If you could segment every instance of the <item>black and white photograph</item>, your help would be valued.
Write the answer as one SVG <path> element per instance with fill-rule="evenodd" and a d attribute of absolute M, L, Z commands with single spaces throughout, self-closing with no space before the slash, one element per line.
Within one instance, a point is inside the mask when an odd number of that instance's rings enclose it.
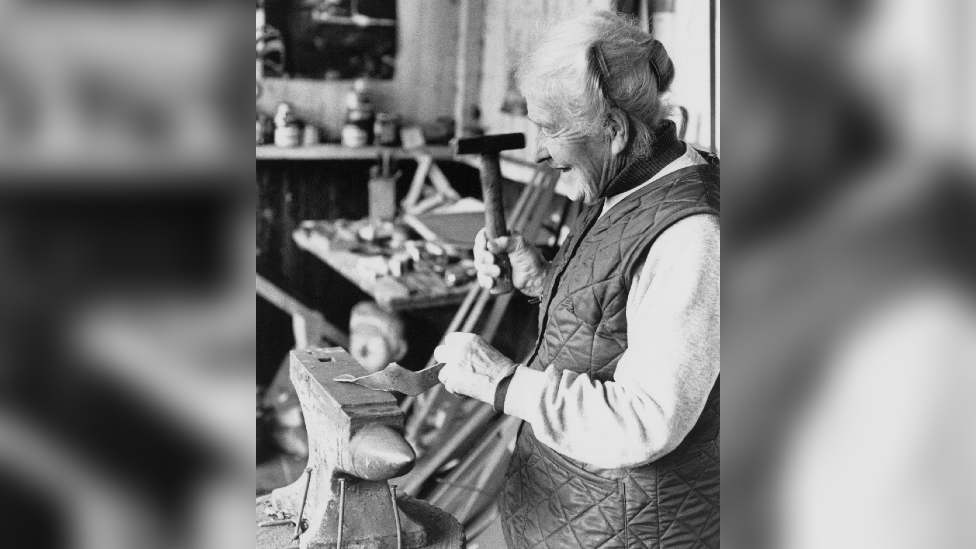
<path fill-rule="evenodd" d="M 961 0 L 749 0 L 724 6 L 720 0 L 257 0 L 250 2 L 52 2 L 0 0 L 0 548 L 84 549 L 894 549 L 976 547 L 976 44 L 976 6 Z"/>
<path fill-rule="evenodd" d="M 259 183 L 258 328 L 258 383 L 264 387 L 259 436 L 257 548 L 282 548 L 297 535 L 302 546 L 490 548 L 719 547 L 720 204 L 717 2 L 691 1 L 452 2 L 368 1 L 291 2 L 266 0 L 258 6 L 257 174 Z"/>

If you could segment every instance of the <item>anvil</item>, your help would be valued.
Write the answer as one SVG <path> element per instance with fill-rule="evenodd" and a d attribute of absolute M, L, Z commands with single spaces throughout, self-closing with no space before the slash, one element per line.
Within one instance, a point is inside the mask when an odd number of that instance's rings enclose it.
<path fill-rule="evenodd" d="M 432 507 L 413 517 L 407 510 L 422 501 L 401 506 L 386 480 L 405 474 L 413 467 L 416 455 L 402 435 L 404 416 L 391 393 L 334 381 L 335 377 L 345 374 L 359 377 L 367 372 L 342 348 L 293 350 L 290 360 L 290 373 L 304 413 L 309 439 L 309 469 L 299 480 L 258 501 L 269 516 L 265 528 L 258 527 L 258 547 L 284 547 L 297 544 L 291 540 L 297 522 L 301 549 L 320 547 L 349 547 L 377 549 L 414 548 L 428 546 L 427 515 L 430 510 L 457 524 L 449 515 Z"/>

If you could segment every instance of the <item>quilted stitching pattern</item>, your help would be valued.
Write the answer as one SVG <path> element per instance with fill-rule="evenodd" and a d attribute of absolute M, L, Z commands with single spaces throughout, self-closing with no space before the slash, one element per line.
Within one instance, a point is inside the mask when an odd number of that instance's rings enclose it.
<path fill-rule="evenodd" d="M 717 382 L 694 429 L 674 451 L 653 463 L 636 468 L 598 475 L 539 443 L 526 425 L 521 433 L 507 473 L 506 484 L 500 503 L 509 549 L 587 548 L 620 548 L 719 547 L 719 386 Z M 681 170 L 650 187 L 631 195 L 599 220 L 600 206 L 592 207 L 581 215 L 570 237 L 555 258 L 542 303 L 547 304 L 540 315 L 540 337 L 528 365 L 541 370 L 550 364 L 591 375 L 594 379 L 612 380 L 616 365 L 627 346 L 626 301 L 635 270 L 658 235 L 678 219 L 701 212 L 718 213 L 718 169 L 710 166 Z"/>
<path fill-rule="evenodd" d="M 540 444 L 527 425 L 519 435 L 516 449 L 509 466 L 500 506 L 507 544 L 510 549 L 591 548 L 719 548 L 719 517 L 720 507 L 718 431 L 719 384 L 716 384 L 698 424 L 678 448 L 660 460 L 642 467 L 611 472 L 612 478 L 602 478 Z"/>
<path fill-rule="evenodd" d="M 659 234 L 669 226 L 684 217 L 702 212 L 717 213 L 719 208 L 718 172 L 713 166 L 703 166 L 682 170 L 631 196 L 617 205 L 603 219 L 598 219 L 601 208 L 599 204 L 588 208 L 579 218 L 570 237 L 556 256 L 542 301 L 547 305 L 540 317 L 540 339 L 529 363 L 530 367 L 542 369 L 551 364 L 567 367 L 603 381 L 611 379 L 620 355 L 627 346 L 626 321 L 626 302 L 634 272 Z M 612 346 L 603 344 L 613 340 Z"/>
<path fill-rule="evenodd" d="M 567 462 L 560 463 L 546 454 L 552 450 L 543 449 L 534 436 L 519 436 L 518 446 L 510 464 L 502 509 L 504 522 L 516 521 L 517 542 L 507 537 L 508 547 L 525 549 L 576 547 L 626 547 L 622 541 L 624 521 L 623 487 L 620 481 L 596 479 L 593 475 L 577 474 Z"/>

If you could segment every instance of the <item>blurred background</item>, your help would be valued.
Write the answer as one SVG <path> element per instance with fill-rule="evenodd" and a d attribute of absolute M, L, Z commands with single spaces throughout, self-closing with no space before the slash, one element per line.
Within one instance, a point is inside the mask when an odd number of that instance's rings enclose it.
<path fill-rule="evenodd" d="M 976 413 L 971 395 L 976 385 L 976 239 L 974 60 L 973 24 L 976 16 L 972 2 L 851 1 L 746 1 L 725 7 L 722 70 L 725 94 L 723 180 L 723 333 L 722 534 L 725 547 L 962 547 L 976 544 L 972 520 L 976 507 Z"/>
<path fill-rule="evenodd" d="M 342 346 L 369 372 L 393 363 L 416 371 L 431 363 L 432 352 L 447 331 L 475 332 L 514 360 L 525 360 L 535 341 L 539 307 L 519 292 L 493 298 L 475 284 L 472 251 L 475 233 L 485 224 L 477 156 L 454 154 L 451 138 L 523 132 L 528 146 L 499 153 L 507 222 L 551 257 L 565 238 L 581 206 L 566 196 L 570 187 L 555 172 L 533 162 L 537 127 L 526 118 L 526 103 L 514 83 L 514 67 L 540 25 L 587 10 L 612 8 L 631 16 L 635 24 L 655 32 L 678 68 L 668 100 L 679 137 L 701 150 L 720 154 L 718 87 L 718 4 L 705 1 L 587 0 L 428 0 L 261 0 L 256 9 L 256 157 L 258 189 L 257 272 L 258 497 L 301 481 L 310 452 L 301 407 L 289 380 L 289 353 L 293 348 Z M 405 437 L 418 456 L 413 471 L 395 480 L 399 492 L 428 502 L 458 519 L 472 548 L 490 549 L 503 546 L 497 503 L 519 422 L 471 399 L 457 398 L 437 387 L 415 399 L 399 399 L 405 414 Z"/>
<path fill-rule="evenodd" d="M 203 4 L 0 1 L 0 462 L 0 547 L 243 547 L 253 542 L 252 530 L 238 525 L 251 511 L 254 470 L 253 390 L 255 313 L 251 291 L 254 266 L 254 168 L 249 143 L 250 82 L 250 62 L 250 11 Z"/>
<path fill-rule="evenodd" d="M 698 142 L 721 153 L 723 164 L 724 296 L 723 541 L 729 548 L 796 547 L 970 547 L 976 545 L 976 308 L 976 140 L 975 7 L 965 0 L 752 0 L 725 7 L 715 0 L 716 90 L 725 90 L 714 116 L 688 113 Z M 238 547 L 252 544 L 251 508 L 256 464 L 251 385 L 255 375 L 255 306 L 251 283 L 255 260 L 256 169 L 250 155 L 251 5 L 230 7 L 158 3 L 113 4 L 0 1 L 0 265 L 0 513 L 5 547 Z M 321 71 L 319 84 L 270 79 L 259 92 L 257 111 L 305 96 L 315 116 L 342 126 L 345 106 L 329 112 L 317 98 L 332 86 L 327 71 L 369 70 L 386 79 L 385 57 L 410 58 L 400 46 L 347 67 L 288 68 L 269 61 L 269 70 Z M 394 76 L 375 85 L 377 96 L 411 92 L 412 81 L 401 82 Z M 420 120 L 459 113 L 427 111 L 418 101 L 406 114 Z M 681 1 L 647 5 L 653 13 Z"/>

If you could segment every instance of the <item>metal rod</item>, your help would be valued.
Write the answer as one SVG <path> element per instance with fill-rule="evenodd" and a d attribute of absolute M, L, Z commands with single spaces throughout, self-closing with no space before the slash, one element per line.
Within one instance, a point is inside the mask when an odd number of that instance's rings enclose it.
<path fill-rule="evenodd" d="M 306 479 L 306 483 L 300 508 L 298 515 L 295 521 L 296 525 L 295 533 L 292 539 L 297 540 L 300 538 L 302 517 L 306 503 L 310 485 L 312 469 L 310 466 L 305 469 Z"/>
<path fill-rule="evenodd" d="M 402 549 L 402 536 L 399 512 L 396 500 L 396 485 L 389 485 L 391 495 L 397 538 L 397 549 Z"/>
<path fill-rule="evenodd" d="M 289 525 L 293 523 L 293 521 L 289 519 L 287 520 L 280 520 L 264 522 L 257 525 L 260 527 L 273 527 L 278 526 Z"/>
<path fill-rule="evenodd" d="M 336 546 L 337 549 L 341 549 L 343 528 L 344 514 L 345 484 L 346 480 L 345 478 L 339 477 L 340 491 L 338 515 L 338 528 Z"/>
<path fill-rule="evenodd" d="M 457 331 L 464 321 L 468 314 L 473 303 L 480 293 L 480 286 L 475 283 L 465 296 L 465 298 L 444 334 Z M 430 363 L 434 363 L 435 361 L 431 359 Z"/>
<path fill-rule="evenodd" d="M 710 151 L 716 155 L 718 151 L 717 142 L 717 130 L 716 126 L 717 118 L 717 41 L 717 4 L 716 0 L 709 1 L 709 30 L 710 42 L 709 46 L 710 108 Z"/>
<path fill-rule="evenodd" d="M 480 318 L 487 302 L 492 296 L 489 290 L 479 287 L 480 292 L 478 298 L 474 306 L 460 331 L 463 332 L 472 332 Z"/>

